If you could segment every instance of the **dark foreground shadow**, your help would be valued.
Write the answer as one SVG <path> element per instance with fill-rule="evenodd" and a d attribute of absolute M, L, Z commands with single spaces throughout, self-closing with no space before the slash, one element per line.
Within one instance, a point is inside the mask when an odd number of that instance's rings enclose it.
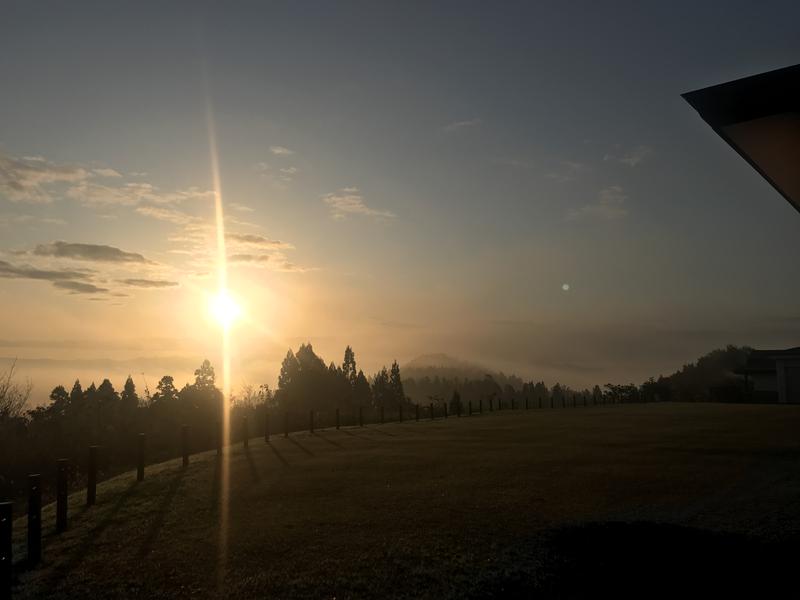
<path fill-rule="evenodd" d="M 284 467 L 288 467 L 289 463 L 271 442 L 267 444 L 277 459 L 281 462 Z"/>
<path fill-rule="evenodd" d="M 298 440 L 293 437 L 289 436 L 291 437 L 287 438 L 286 439 L 292 443 L 309 456 L 313 457 L 315 455 L 310 450 L 301 444 Z"/>
<path fill-rule="evenodd" d="M 186 470 L 183 469 L 174 475 L 170 483 L 157 507 L 154 520 L 147 529 L 146 536 L 139 548 L 137 555 L 137 559 L 142 559 L 149 554 L 164 524 L 165 519 L 182 483 Z"/>
<path fill-rule="evenodd" d="M 781 589 L 791 589 L 795 585 L 793 571 L 798 540 L 771 542 L 737 534 L 720 533 L 694 528 L 648 522 L 622 523 L 611 522 L 582 525 L 553 532 L 545 544 L 545 555 L 541 564 L 543 569 L 533 586 L 539 597 L 578 598 L 664 598 L 697 597 L 701 598 L 778 597 Z M 507 588 L 505 597 L 528 597 L 533 590 L 529 588 L 512 590 Z"/>
<path fill-rule="evenodd" d="M 316 437 L 339 449 L 344 449 L 344 446 L 343 446 L 337 442 L 336 442 L 329 438 L 325 435 L 320 432 L 316 432 Z"/>

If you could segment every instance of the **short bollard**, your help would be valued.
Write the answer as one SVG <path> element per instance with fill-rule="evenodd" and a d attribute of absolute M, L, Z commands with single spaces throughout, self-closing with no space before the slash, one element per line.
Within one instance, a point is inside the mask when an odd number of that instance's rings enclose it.
<path fill-rule="evenodd" d="M 312 435 L 314 432 L 314 413 L 313 409 L 309 411 L 309 431 Z"/>
<path fill-rule="evenodd" d="M 57 459 L 57 483 L 56 530 L 59 534 L 67 529 L 68 507 L 67 508 L 68 492 L 68 459 Z"/>
<path fill-rule="evenodd" d="M 87 471 L 87 492 L 86 505 L 91 506 L 95 504 L 96 500 L 97 467 L 97 456 L 98 446 L 90 446 L 89 449 Z"/>
<path fill-rule="evenodd" d="M 419 406 L 418 402 L 415 406 L 415 412 L 416 422 L 419 422 Z"/>
<path fill-rule="evenodd" d="M 363 406 L 359 406 L 359 426 L 362 427 L 364 426 L 363 415 Z"/>
<path fill-rule="evenodd" d="M 336 429 L 339 430 L 340 428 L 340 409 L 336 407 L 335 415 Z"/>
<path fill-rule="evenodd" d="M 430 413 L 430 419 L 433 420 L 434 418 L 434 407 L 433 403 L 430 403 L 429 407 Z"/>
<path fill-rule="evenodd" d="M 145 468 L 145 451 L 146 435 L 145 433 L 138 434 L 137 447 L 137 481 L 140 482 L 144 480 Z"/>
<path fill-rule="evenodd" d="M 12 540 L 13 506 L 12 502 L 0 502 L 0 598 L 11 598 L 13 553 Z"/>
<path fill-rule="evenodd" d="M 244 415 L 242 422 L 243 446 L 244 450 L 249 448 L 249 430 L 248 417 Z"/>
<path fill-rule="evenodd" d="M 269 443 L 270 439 L 270 421 L 269 410 L 265 408 L 264 431 L 264 437 L 265 443 Z"/>
<path fill-rule="evenodd" d="M 41 560 L 41 478 L 39 474 L 32 474 L 28 476 L 28 504 L 27 527 L 27 540 L 28 562 L 31 566 L 38 564 Z"/>
<path fill-rule="evenodd" d="M 181 430 L 181 437 L 182 459 L 182 466 L 187 467 L 189 463 L 189 425 L 182 425 Z"/>

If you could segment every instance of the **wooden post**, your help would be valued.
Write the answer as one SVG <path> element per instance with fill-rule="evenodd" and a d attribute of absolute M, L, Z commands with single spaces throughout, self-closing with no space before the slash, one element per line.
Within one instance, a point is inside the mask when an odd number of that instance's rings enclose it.
<path fill-rule="evenodd" d="M 243 415 L 242 425 L 243 439 L 243 445 L 244 449 L 249 449 L 249 434 L 248 417 Z"/>
<path fill-rule="evenodd" d="M 541 409 L 542 407 L 542 398 L 543 397 L 539 396 L 538 401 L 538 408 Z"/>
<path fill-rule="evenodd" d="M 576 408 L 576 396 L 577 395 L 573 394 L 573 408 Z"/>
<path fill-rule="evenodd" d="M 483 412 L 483 405 L 482 398 L 480 398 L 479 401 L 479 414 L 482 414 Z"/>
<path fill-rule="evenodd" d="M 284 414 L 284 437 L 288 439 L 289 431 L 289 418 L 288 409 Z"/>
<path fill-rule="evenodd" d="M 511 409 L 514 410 L 515 410 L 516 406 L 515 405 L 515 399 L 516 398 L 512 397 L 511 402 Z"/>
<path fill-rule="evenodd" d="M 364 426 L 363 415 L 363 406 L 359 406 L 359 426 L 362 427 Z"/>
<path fill-rule="evenodd" d="M 0 502 L 0 598 L 11 598 L 12 576 L 13 551 L 12 540 L 13 506 L 12 502 Z"/>
<path fill-rule="evenodd" d="M 38 474 L 32 474 L 28 476 L 28 504 L 27 527 L 27 540 L 28 562 L 31 566 L 38 564 L 41 560 L 42 551 L 41 540 L 41 476 Z"/>
<path fill-rule="evenodd" d="M 562 394 L 562 408 L 566 408 L 566 394 Z"/>
<path fill-rule="evenodd" d="M 430 419 L 433 420 L 434 418 L 434 407 L 433 403 L 430 403 L 429 407 L 430 413 Z"/>
<path fill-rule="evenodd" d="M 86 502 L 87 506 L 91 506 L 95 504 L 96 498 L 97 468 L 97 454 L 98 446 L 89 446 L 89 449 L 87 471 L 87 497 Z"/>
<path fill-rule="evenodd" d="M 399 422 L 402 423 L 403 421 L 403 407 L 402 402 L 399 406 Z"/>
<path fill-rule="evenodd" d="M 587 398 L 585 394 L 583 396 L 583 404 L 585 408 L 587 405 Z"/>
<path fill-rule="evenodd" d="M 340 409 L 336 407 L 335 415 L 336 425 L 336 429 L 339 430 L 340 428 Z"/>
<path fill-rule="evenodd" d="M 460 397 L 456 403 L 457 415 L 458 419 L 459 418 L 461 417 L 462 409 Z"/>
<path fill-rule="evenodd" d="M 493 398 L 490 397 L 489 400 L 489 412 L 493 412 L 494 410 Z"/>
<path fill-rule="evenodd" d="M 189 463 L 189 426 L 184 424 L 181 428 L 181 436 L 182 458 L 182 466 L 187 467 Z"/>
<path fill-rule="evenodd" d="M 380 424 L 383 425 L 384 423 L 384 406 L 385 405 L 381 404 L 380 409 Z"/>
<path fill-rule="evenodd" d="M 141 482 L 144 480 L 145 466 L 145 452 L 146 434 L 142 433 L 139 433 L 137 443 L 137 481 Z"/>
<path fill-rule="evenodd" d="M 525 399 L 525 410 L 529 410 L 529 399 L 527 396 Z"/>
<path fill-rule="evenodd" d="M 444 406 L 443 410 L 444 418 L 447 419 L 448 417 L 448 409 L 447 402 L 444 402 Z"/>
<path fill-rule="evenodd" d="M 472 400 L 468 401 L 468 416 L 472 416 Z"/>
<path fill-rule="evenodd" d="M 314 432 L 314 413 L 313 409 L 309 411 L 309 431 L 312 435 Z"/>
<path fill-rule="evenodd" d="M 68 473 L 68 459 L 57 459 L 57 506 L 56 511 L 57 515 L 56 524 L 56 529 L 59 534 L 67 529 L 67 519 L 68 509 L 67 505 L 68 495 L 68 483 L 67 479 Z"/>
<path fill-rule="evenodd" d="M 270 418 L 269 409 L 265 407 L 264 431 L 264 435 L 265 443 L 269 443 L 270 439 Z"/>
<path fill-rule="evenodd" d="M 419 422 L 419 406 L 418 402 L 415 406 L 416 415 L 416 422 Z"/>
<path fill-rule="evenodd" d="M 554 408 L 554 400 L 552 394 L 550 396 L 550 407 L 551 409 Z"/>

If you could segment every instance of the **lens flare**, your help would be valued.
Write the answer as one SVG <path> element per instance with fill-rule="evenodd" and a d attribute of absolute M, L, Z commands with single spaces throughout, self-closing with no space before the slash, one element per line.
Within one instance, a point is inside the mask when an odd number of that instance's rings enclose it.
<path fill-rule="evenodd" d="M 242 311 L 239 305 L 227 290 L 220 290 L 218 293 L 210 298 L 209 309 L 212 315 L 223 328 L 229 328 L 241 316 Z"/>

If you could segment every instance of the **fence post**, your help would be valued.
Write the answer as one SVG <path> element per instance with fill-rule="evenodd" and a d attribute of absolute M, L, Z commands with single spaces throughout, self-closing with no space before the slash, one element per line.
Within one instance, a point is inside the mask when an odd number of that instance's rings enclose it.
<path fill-rule="evenodd" d="M 385 405 L 381 404 L 380 409 L 380 424 L 383 425 L 384 423 L 384 406 Z"/>
<path fill-rule="evenodd" d="M 525 399 L 525 410 L 529 410 L 529 399 L 527 396 Z"/>
<path fill-rule="evenodd" d="M 340 428 L 340 409 L 336 408 L 335 414 L 336 424 L 336 429 L 339 430 Z"/>
<path fill-rule="evenodd" d="M 269 443 L 270 439 L 270 420 L 269 409 L 265 407 L 264 433 L 265 443 Z"/>
<path fill-rule="evenodd" d="M 511 409 L 514 410 L 515 410 L 516 406 L 515 403 L 515 399 L 516 398 L 512 397 L 511 402 Z"/>
<path fill-rule="evenodd" d="M 146 434 L 142 433 L 139 433 L 137 443 L 137 481 L 140 482 L 144 480 L 145 464 L 145 450 Z"/>
<path fill-rule="evenodd" d="M 587 405 L 587 398 L 585 394 L 583 396 L 583 404 L 585 408 Z"/>
<path fill-rule="evenodd" d="M 97 468 L 97 454 L 98 446 L 89 446 L 87 477 L 87 497 L 86 502 L 87 506 L 91 506 L 95 504 L 96 498 Z"/>
<path fill-rule="evenodd" d="M 415 405 L 415 418 L 416 422 L 419 422 L 419 405 L 417 402 Z"/>
<path fill-rule="evenodd" d="M 27 540 L 28 562 L 30 566 L 38 564 L 41 560 L 42 551 L 41 548 L 41 476 L 38 474 L 32 474 L 28 476 L 28 504 L 27 527 Z"/>
<path fill-rule="evenodd" d="M 494 410 L 493 398 L 490 397 L 489 400 L 489 412 L 493 412 Z"/>
<path fill-rule="evenodd" d="M 482 414 L 483 412 L 483 402 L 481 397 L 479 400 L 479 414 Z"/>
<path fill-rule="evenodd" d="M 543 397 L 539 396 L 538 401 L 538 408 L 541 409 L 542 407 L 542 398 Z"/>
<path fill-rule="evenodd" d="M 243 445 L 244 449 L 249 449 L 249 425 L 247 416 L 243 416 L 242 426 L 243 436 Z"/>
<path fill-rule="evenodd" d="M 68 459 L 57 459 L 57 504 L 56 513 L 57 511 L 56 529 L 59 534 L 67 529 L 67 517 L 68 509 L 67 505 L 68 493 L 68 483 L 67 479 L 68 473 Z"/>
<path fill-rule="evenodd" d="M 312 408 L 309 412 L 309 431 L 312 435 L 314 432 L 314 412 Z"/>
<path fill-rule="evenodd" d="M 566 394 L 563 394 L 562 397 L 562 408 L 566 408 Z"/>
<path fill-rule="evenodd" d="M 12 502 L 0 502 L 0 597 L 5 598 L 11 598 L 13 553 L 12 538 L 13 508 Z"/>
<path fill-rule="evenodd" d="M 363 415 L 363 406 L 359 406 L 359 426 L 362 427 L 364 426 Z"/>
<path fill-rule="evenodd" d="M 461 402 L 460 397 L 456 403 L 457 417 L 459 418 L 461 417 L 462 409 Z"/>
<path fill-rule="evenodd" d="M 577 395 L 573 394 L 573 408 L 576 408 L 576 396 Z"/>
<path fill-rule="evenodd" d="M 189 463 L 189 425 L 182 425 L 181 430 L 182 461 L 182 466 L 187 467 Z"/>
<path fill-rule="evenodd" d="M 443 405 L 443 414 L 445 419 L 449 418 L 448 417 L 448 407 L 447 402 L 444 402 Z"/>
<path fill-rule="evenodd" d="M 468 402 L 468 416 L 472 416 L 472 402 L 470 399 Z"/>
<path fill-rule="evenodd" d="M 550 407 L 551 409 L 554 408 L 554 399 L 552 393 L 550 396 Z"/>
<path fill-rule="evenodd" d="M 430 419 L 433 420 L 434 418 L 434 407 L 433 403 L 430 403 L 429 407 L 430 411 Z"/>
<path fill-rule="evenodd" d="M 288 410 L 284 412 L 284 437 L 288 439 L 289 431 L 289 417 Z"/>

